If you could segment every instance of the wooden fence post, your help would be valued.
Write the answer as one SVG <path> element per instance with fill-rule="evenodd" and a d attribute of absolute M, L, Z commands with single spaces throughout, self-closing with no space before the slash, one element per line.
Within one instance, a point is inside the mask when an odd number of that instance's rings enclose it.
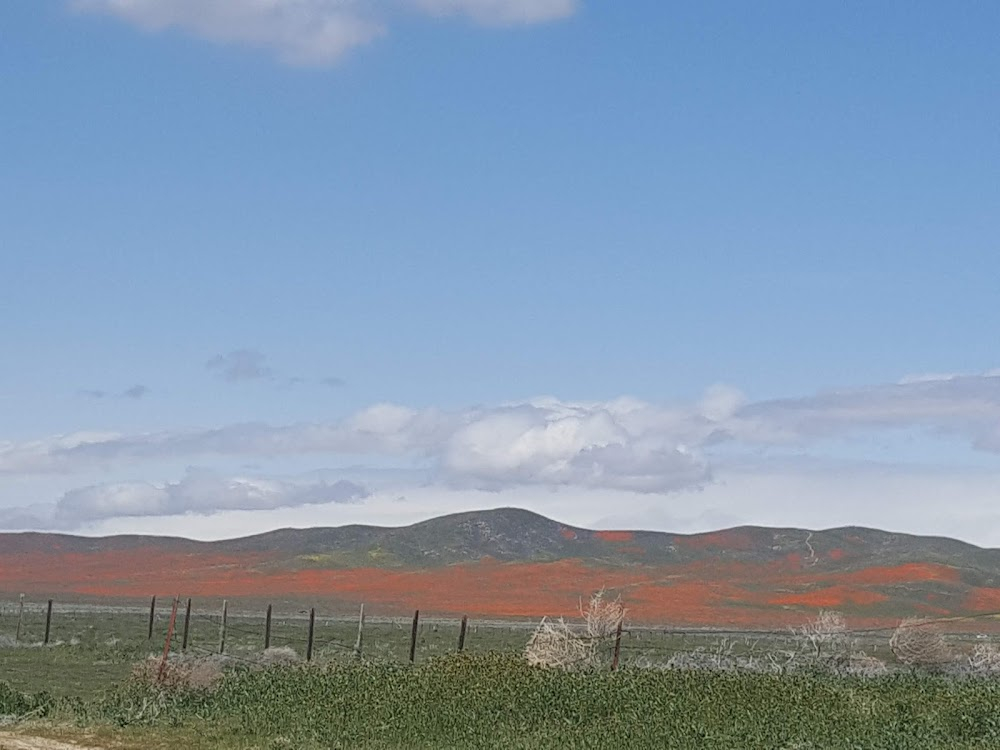
<path fill-rule="evenodd" d="M 458 645 L 458 651 L 463 652 L 465 644 L 467 630 L 468 616 L 463 616 L 461 623 Z"/>
<path fill-rule="evenodd" d="M 170 650 L 171 642 L 174 630 L 179 602 L 179 597 L 175 597 L 173 601 L 171 613 L 165 643 L 164 650 L 157 677 L 157 683 L 162 682 L 164 677 Z"/>
<path fill-rule="evenodd" d="M 314 640 L 315 620 L 315 608 L 310 608 L 307 646 L 306 661 L 311 661 L 312 657 Z"/>
<path fill-rule="evenodd" d="M 182 652 L 186 652 L 188 647 L 190 622 L 192 606 L 192 599 L 189 597 L 186 604 L 182 643 Z"/>
<path fill-rule="evenodd" d="M 620 620 L 617 627 L 615 644 L 611 671 L 617 671 L 619 663 L 620 652 L 622 633 L 622 623 Z"/>
<path fill-rule="evenodd" d="M 47 605 L 47 609 L 45 629 L 44 640 L 44 644 L 48 646 L 50 639 L 50 633 L 53 604 L 53 600 L 49 598 Z"/>
<path fill-rule="evenodd" d="M 272 605 L 268 604 L 266 612 L 265 621 L 264 650 L 270 649 L 272 621 Z"/>
<path fill-rule="evenodd" d="M 151 600 L 148 623 L 148 634 L 147 641 L 152 639 L 154 625 L 156 605 L 156 597 L 155 595 L 151 597 Z"/>
<path fill-rule="evenodd" d="M 360 659 L 362 657 L 363 639 L 363 630 L 365 618 L 365 612 L 364 603 L 362 603 L 360 607 L 360 611 L 358 629 L 356 641 L 354 649 L 356 658 Z"/>
<path fill-rule="evenodd" d="M 21 637 L 25 595 L 22 592 L 19 599 L 19 606 L 17 626 L 15 642 L 19 642 Z"/>
<path fill-rule="evenodd" d="M 224 654 L 226 635 L 227 618 L 228 608 L 228 601 L 224 599 L 223 604 L 220 627 L 219 644 L 219 653 Z"/>
<path fill-rule="evenodd" d="M 413 619 L 411 633 L 411 638 L 409 656 L 409 660 L 411 664 L 414 663 L 417 637 L 419 624 L 419 609 L 415 611 Z"/>

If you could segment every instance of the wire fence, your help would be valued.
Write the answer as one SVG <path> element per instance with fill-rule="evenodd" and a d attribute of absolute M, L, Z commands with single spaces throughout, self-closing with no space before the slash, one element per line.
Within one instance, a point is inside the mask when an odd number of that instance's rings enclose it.
<path fill-rule="evenodd" d="M 237 601 L 232 611 L 213 602 L 194 602 L 189 617 L 185 617 L 185 600 L 179 600 L 176 629 L 169 651 L 201 654 L 224 653 L 235 661 L 264 650 L 265 646 L 291 648 L 302 657 L 332 660 L 354 656 L 359 651 L 401 661 L 452 652 L 465 648 L 474 651 L 521 651 L 528 645 L 538 621 L 467 621 L 467 632 L 463 632 L 460 617 L 409 618 L 368 612 L 359 637 L 359 617 L 305 610 L 297 603 L 272 613 L 270 623 L 260 604 L 252 611 Z M 164 644 L 168 602 L 153 600 L 149 603 L 112 606 L 26 599 L 0 601 L 0 646 L 46 644 L 50 645 L 102 647 L 125 644 L 153 653 Z M 627 623 L 622 629 L 618 649 L 622 656 L 664 660 L 679 654 L 728 650 L 734 653 L 747 652 L 762 646 L 775 652 L 801 643 L 804 635 L 801 629 L 712 629 L 688 627 L 658 627 Z M 865 643 L 869 651 L 888 650 L 888 642 L 897 625 L 845 629 L 838 635 Z M 981 612 L 966 615 L 930 618 L 910 624 L 917 629 L 998 620 L 1000 612 Z M 950 633 L 948 637 L 959 643 L 988 637 L 967 630 L 963 633 Z"/>

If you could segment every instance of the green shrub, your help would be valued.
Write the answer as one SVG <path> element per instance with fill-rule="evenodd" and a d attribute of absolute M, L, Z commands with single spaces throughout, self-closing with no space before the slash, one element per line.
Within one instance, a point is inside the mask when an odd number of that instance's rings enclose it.
<path fill-rule="evenodd" d="M 28 694 L 15 690 L 6 682 L 0 681 L 0 716 L 7 717 L 7 722 L 27 716 L 42 717 L 47 715 L 53 703 L 52 697 L 47 693 Z"/>

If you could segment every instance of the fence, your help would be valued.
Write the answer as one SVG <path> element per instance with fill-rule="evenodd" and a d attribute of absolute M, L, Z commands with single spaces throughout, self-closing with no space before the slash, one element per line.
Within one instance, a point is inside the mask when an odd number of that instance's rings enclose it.
<path fill-rule="evenodd" d="M 366 613 L 364 607 L 353 617 L 323 613 L 314 607 L 277 609 L 273 604 L 262 604 L 251 611 L 242 600 L 235 610 L 229 601 L 213 602 L 178 599 L 173 630 L 168 623 L 174 600 L 150 598 L 148 605 L 104 606 L 22 598 L 0 603 L 0 645 L 101 645 L 130 644 L 148 654 L 165 646 L 164 653 L 224 654 L 234 659 L 274 647 L 291 648 L 306 661 L 346 659 L 364 655 L 413 663 L 423 657 L 463 651 L 522 651 L 538 622 L 475 621 L 465 616 L 448 618 L 422 616 L 419 611 L 405 618 Z M 802 637 L 786 631 L 639 627 L 622 627 L 615 640 L 615 664 L 638 657 L 663 663 L 678 654 L 724 648 L 737 653 L 751 649 L 756 642 L 764 642 L 774 649 Z M 893 627 L 850 629 L 843 634 L 861 642 L 867 652 L 890 658 L 887 643 Z M 938 619 L 927 623 L 993 621 L 1000 613 L 981 613 L 967 617 Z M 955 641 L 975 643 L 982 635 L 967 633 L 948 636 Z"/>
<path fill-rule="evenodd" d="M 364 606 L 352 617 L 286 605 L 283 611 L 271 603 L 252 609 L 244 603 L 198 601 L 187 598 L 177 600 L 176 613 L 172 612 L 174 600 L 151 597 L 148 604 L 110 606 L 43 600 L 0 601 L 0 645 L 43 646 L 50 645 L 103 647 L 131 645 L 146 652 L 165 645 L 169 619 L 174 621 L 167 653 L 224 654 L 236 659 L 243 653 L 277 647 L 292 648 L 304 660 L 366 655 L 413 662 L 421 656 L 464 651 L 468 645 L 476 650 L 508 650 L 523 648 L 529 628 L 525 623 L 474 622 L 466 616 L 450 618 L 424 617 L 419 611 L 405 618 L 365 613 Z"/>

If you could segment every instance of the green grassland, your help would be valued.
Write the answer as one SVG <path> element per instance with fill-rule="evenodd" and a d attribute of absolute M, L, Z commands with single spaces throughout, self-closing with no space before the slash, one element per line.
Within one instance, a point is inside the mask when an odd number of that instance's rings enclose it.
<path fill-rule="evenodd" d="M 25 692 L 47 691 L 57 696 L 93 697 L 125 679 L 136 662 L 163 652 L 170 614 L 170 603 L 158 605 L 152 638 L 148 638 L 148 607 L 82 605 L 56 606 L 51 622 L 49 645 L 44 646 L 45 606 L 32 602 L 23 616 L 20 640 L 16 642 L 17 604 L 8 602 L 0 607 L 0 679 Z M 411 620 L 370 617 L 365 621 L 362 646 L 365 659 L 395 662 L 408 662 L 412 624 Z M 317 613 L 314 630 L 313 661 L 322 664 L 354 659 L 358 622 Z M 224 652 L 235 661 L 254 658 L 264 647 L 265 621 L 262 608 L 254 612 L 233 608 L 228 612 Z M 492 651 L 512 652 L 522 650 L 530 634 L 530 623 L 472 623 L 468 628 L 464 647 L 474 654 Z M 457 651 L 460 621 L 422 618 L 419 625 L 415 658 L 419 661 Z M 299 608 L 273 611 L 270 647 L 288 647 L 304 658 L 307 652 L 308 612 Z M 187 653 L 194 655 L 217 654 L 220 649 L 221 608 L 214 602 L 210 610 L 193 611 L 189 627 Z M 170 653 L 179 654 L 183 646 L 184 610 L 179 609 Z"/>
<path fill-rule="evenodd" d="M 134 602 L 130 605 L 85 603 L 56 603 L 51 622 L 49 646 L 42 646 L 45 628 L 45 604 L 29 601 L 23 615 L 20 641 L 16 643 L 18 602 L 0 602 L 0 678 L 22 692 L 46 691 L 56 696 L 92 698 L 125 679 L 136 662 L 163 652 L 170 614 L 170 602 L 158 602 L 152 638 L 148 637 L 149 603 Z M 728 635 L 712 632 L 686 632 L 649 628 L 632 628 L 625 631 L 622 643 L 622 664 L 655 664 L 665 662 L 674 654 L 694 651 L 715 652 L 723 642 L 728 653 L 787 646 L 788 634 Z M 408 664 L 412 619 L 390 618 L 369 614 L 364 624 L 362 650 L 366 660 Z M 245 602 L 229 605 L 224 652 L 236 662 L 254 659 L 264 648 L 265 605 Z M 470 619 L 464 646 L 470 654 L 522 652 L 536 623 L 521 621 L 478 621 Z M 317 610 L 314 632 L 313 660 L 319 664 L 354 661 L 358 621 Z M 414 661 L 419 663 L 458 651 L 460 620 L 420 617 Z M 187 653 L 201 657 L 220 651 L 221 602 L 195 602 L 190 621 Z M 287 647 L 306 657 L 309 613 L 299 604 L 287 603 L 273 610 L 270 647 Z M 171 655 L 182 652 L 185 608 L 181 604 L 171 645 Z"/>
<path fill-rule="evenodd" d="M 227 623 L 223 679 L 212 686 L 156 683 L 131 677 L 135 664 L 163 651 L 169 607 L 160 604 L 152 638 L 148 638 L 148 606 L 61 605 L 54 610 L 48 647 L 39 645 L 45 626 L 45 607 L 33 602 L 23 616 L 20 641 L 16 642 L 16 603 L 0 603 L 0 730 L 67 739 L 98 748 L 272 749 L 603 748 L 626 744 L 633 748 L 823 750 L 866 748 L 967 750 L 1000 747 L 1000 679 L 986 677 L 945 675 L 898 670 L 884 677 L 864 678 L 806 669 L 783 674 L 736 670 L 665 668 L 672 654 L 698 652 L 703 663 L 788 647 L 789 635 L 753 636 L 627 630 L 622 646 L 622 669 L 613 673 L 605 666 L 569 672 L 528 666 L 521 655 L 531 633 L 532 623 L 470 622 L 465 653 L 457 654 L 458 621 L 421 619 L 414 665 L 409 663 L 410 621 L 368 617 L 364 627 L 363 660 L 356 657 L 357 622 L 317 613 L 313 662 L 303 663 L 309 621 L 305 610 L 287 606 L 273 613 L 271 646 L 294 649 L 298 663 L 261 666 L 264 620 L 260 607 L 231 607 Z M 188 636 L 188 657 L 219 661 L 220 611 L 215 602 L 196 605 Z M 183 608 L 171 650 L 171 663 L 182 658 Z"/>
<path fill-rule="evenodd" d="M 633 748 L 823 750 L 964 750 L 997 747 L 1000 741 L 1000 682 L 978 678 L 961 679 L 906 674 L 874 679 L 845 678 L 816 674 L 787 675 L 627 669 L 617 672 L 567 672 L 531 667 L 512 655 L 450 655 L 411 667 L 392 663 L 344 664 L 321 667 L 286 667 L 235 672 L 215 690 L 159 690 L 148 685 L 128 684 L 93 701 L 57 701 L 0 694 L 0 713 L 25 712 L 41 707 L 48 723 L 24 731 L 80 738 L 101 746 L 125 748 L 183 746 L 194 748 L 347 748 L 391 750 L 434 748 L 604 748 L 626 745 Z"/>

